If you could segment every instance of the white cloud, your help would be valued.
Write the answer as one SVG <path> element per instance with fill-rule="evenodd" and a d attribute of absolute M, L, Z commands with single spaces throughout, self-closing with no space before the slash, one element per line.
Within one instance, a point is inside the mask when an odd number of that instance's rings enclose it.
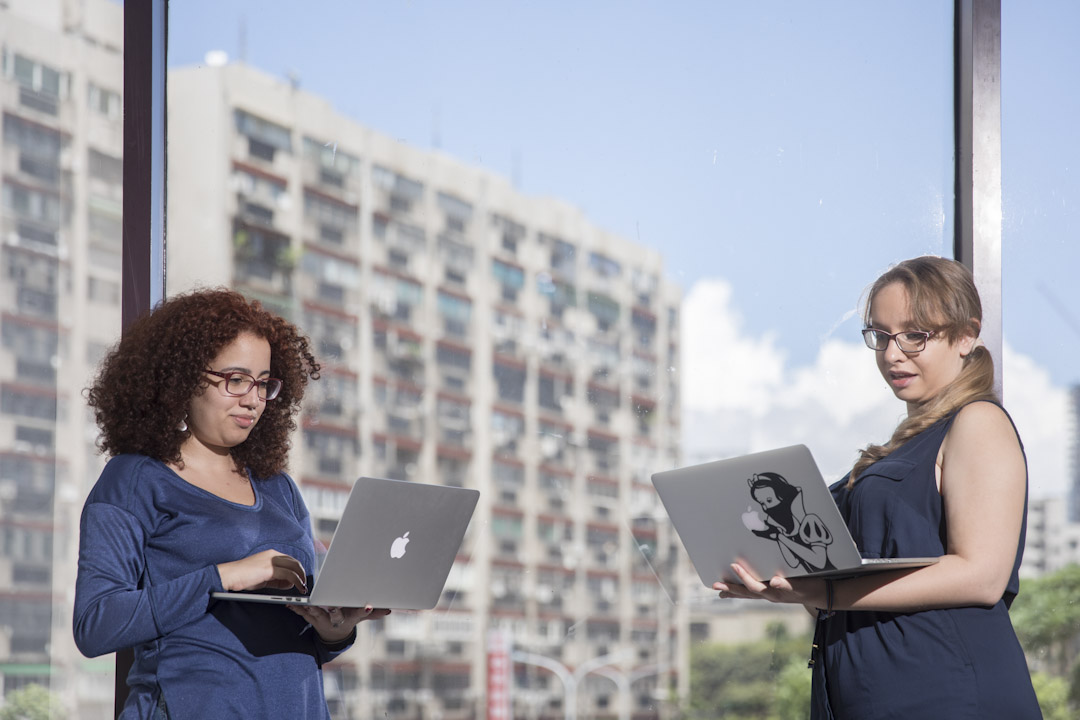
<path fill-rule="evenodd" d="M 744 327 L 727 282 L 716 279 L 696 283 L 687 294 L 683 309 L 683 354 L 684 462 L 692 463 L 799 443 L 809 446 L 828 480 L 837 479 L 851 467 L 859 449 L 871 442 L 885 442 L 904 413 L 904 405 L 894 398 L 877 371 L 873 356 L 862 344 L 829 339 L 821 343 L 813 365 L 789 368 L 773 333 L 756 334 Z M 1068 467 L 1069 437 L 1073 437 L 1066 389 L 1052 384 L 1048 373 L 1029 358 L 1006 348 L 1004 352 L 1005 400 L 1023 438 L 1029 461 L 1032 498 L 1064 494 Z"/>
<path fill-rule="evenodd" d="M 1069 406 L 1068 389 L 1053 384 L 1047 371 L 1037 365 L 1033 359 L 1014 350 L 1006 343 L 1003 350 L 1004 366 L 1003 370 L 1004 400 L 1021 436 L 1028 459 L 1030 491 L 1032 497 L 1048 497 L 1065 495 L 1068 484 L 1070 448 L 1077 431 Z"/>
<path fill-rule="evenodd" d="M 777 347 L 775 335 L 768 333 L 755 337 L 742 331 L 742 318 L 731 304 L 732 288 L 725 280 L 716 279 L 698 282 L 690 290 L 683 304 L 684 370 L 684 402 L 690 400 L 696 409 L 711 410 L 734 407 L 751 413 L 766 406 L 776 387 L 780 384 L 785 360 L 783 351 Z"/>

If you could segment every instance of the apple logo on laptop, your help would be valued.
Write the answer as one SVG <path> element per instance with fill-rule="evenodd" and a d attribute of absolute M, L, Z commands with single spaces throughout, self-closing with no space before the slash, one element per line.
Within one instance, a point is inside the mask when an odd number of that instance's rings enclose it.
<path fill-rule="evenodd" d="M 758 513 L 748 506 L 747 512 L 743 513 L 741 517 L 743 523 L 746 528 L 752 531 L 763 531 L 767 530 L 767 526 Z"/>
<path fill-rule="evenodd" d="M 408 531 L 403 535 L 395 539 L 392 545 L 390 552 L 391 558 L 397 559 L 403 557 L 406 553 L 406 547 L 410 540 Z"/>

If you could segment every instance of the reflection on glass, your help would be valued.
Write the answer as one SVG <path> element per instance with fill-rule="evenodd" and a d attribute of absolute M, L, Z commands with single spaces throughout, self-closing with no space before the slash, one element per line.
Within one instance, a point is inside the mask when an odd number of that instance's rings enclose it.
<path fill-rule="evenodd" d="M 240 1 L 171 7 L 169 98 L 169 292 L 200 284 L 230 284 L 292 318 L 311 336 L 327 369 L 305 415 L 293 467 L 324 541 L 352 480 L 364 473 L 480 488 L 482 504 L 439 608 L 423 615 L 393 614 L 364 645 L 327 669 L 327 693 L 336 717 L 473 717 L 511 707 L 514 717 L 608 716 L 673 717 L 689 707 L 690 648 L 704 641 L 749 642 L 786 633 L 798 642 L 808 623 L 797 612 L 720 610 L 693 577 L 649 481 L 652 472 L 699 459 L 804 441 L 838 473 L 875 424 L 885 436 L 896 419 L 850 316 L 864 281 L 893 260 L 950 247 L 952 180 L 951 9 L 933 5 L 823 10 L 696 7 L 678 21 L 657 9 L 582 9 L 569 28 L 562 13 L 525 8 L 509 19 L 477 7 L 384 9 L 375 17 L 342 2 L 287 15 L 267 13 Z M 356 27 L 365 27 L 365 58 L 395 58 L 376 67 L 348 54 Z M 853 395 L 872 380 L 874 392 L 831 405 L 830 395 Z M 416 131 L 417 103 L 433 131 Z M 850 359 L 866 370 L 837 376 Z"/>
<path fill-rule="evenodd" d="M 1080 9 L 1068 2 L 1052 2 L 1025 9 L 1003 3 L 1002 20 L 1003 314 L 1004 398 L 1023 436 L 1029 463 L 1031 495 L 1028 518 L 1028 537 L 1023 569 L 1027 582 L 1011 613 L 1032 669 L 1045 717 L 1075 715 L 1079 688 L 1075 652 L 1056 653 L 1058 643 L 1075 643 L 1080 627 L 1070 612 L 1080 558 L 1080 374 L 1075 359 L 1080 346 L 1080 288 L 1075 280 L 1075 268 L 1080 267 L 1080 245 L 1077 241 L 1080 180 L 1075 171 L 1080 158 L 1067 117 L 1080 111 L 1080 92 L 1074 84 L 1060 82 L 1060 71 L 1080 61 L 1080 52 L 1066 30 L 1080 21 Z"/>
<path fill-rule="evenodd" d="M 77 5 L 56 0 L 23 1 L 0 4 L 0 102 L 2 133 L 0 156 L 0 391 L 0 671 L 4 708 L 19 712 L 52 704 L 87 718 L 110 717 L 112 712 L 112 658 L 86 660 L 76 651 L 71 634 L 71 594 L 81 502 L 103 463 L 96 451 L 94 427 L 81 393 L 105 349 L 116 340 L 120 322 L 122 182 L 122 6 L 113 2 L 94 0 Z"/>

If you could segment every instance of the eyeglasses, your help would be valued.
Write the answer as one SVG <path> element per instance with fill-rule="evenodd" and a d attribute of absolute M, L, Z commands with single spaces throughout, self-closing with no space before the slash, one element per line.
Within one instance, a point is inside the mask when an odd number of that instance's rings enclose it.
<path fill-rule="evenodd" d="M 925 349 L 928 339 L 934 335 L 936 331 L 904 331 L 891 334 L 875 328 L 865 328 L 861 331 L 867 347 L 876 351 L 883 351 L 887 349 L 890 340 L 894 340 L 898 348 L 905 353 L 910 354 L 918 353 Z"/>
<path fill-rule="evenodd" d="M 246 373 L 235 371 L 219 372 L 206 369 L 207 373 L 221 378 L 226 382 L 217 384 L 222 394 L 230 396 L 243 396 L 248 394 L 253 387 L 257 388 L 258 398 L 268 401 L 277 397 L 282 388 L 282 380 L 270 377 L 257 379 Z"/>

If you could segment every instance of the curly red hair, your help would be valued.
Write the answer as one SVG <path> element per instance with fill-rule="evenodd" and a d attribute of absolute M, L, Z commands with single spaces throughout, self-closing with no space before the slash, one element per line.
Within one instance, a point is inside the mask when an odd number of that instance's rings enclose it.
<path fill-rule="evenodd" d="M 136 320 L 105 358 L 86 397 L 101 431 L 97 446 L 108 455 L 139 454 L 180 465 L 180 447 L 189 432 L 180 430 L 192 397 L 209 386 L 204 372 L 213 358 L 244 331 L 267 340 L 271 349 L 271 375 L 284 381 L 279 396 L 266 403 L 265 411 L 245 442 L 230 450 L 238 469 L 249 468 L 255 477 L 264 478 L 286 469 L 291 436 L 308 380 L 318 378 L 320 366 L 311 351 L 309 341 L 294 325 L 237 292 L 226 289 L 202 289 L 166 298 L 151 312 Z"/>

